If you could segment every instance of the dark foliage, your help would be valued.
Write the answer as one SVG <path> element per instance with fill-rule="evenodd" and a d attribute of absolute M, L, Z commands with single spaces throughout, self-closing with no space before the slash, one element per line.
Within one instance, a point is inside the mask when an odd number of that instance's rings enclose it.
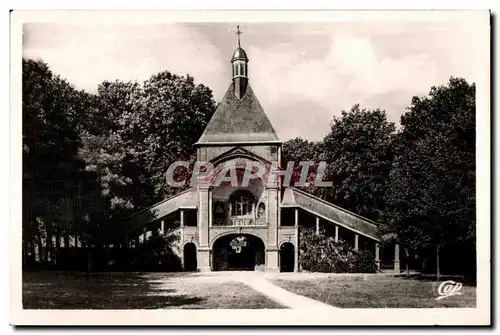
<path fill-rule="evenodd" d="M 195 152 L 193 144 L 198 139 L 216 107 L 210 89 L 194 82 L 194 78 L 174 75 L 166 71 L 156 74 L 142 84 L 118 81 L 101 83 L 96 95 L 77 90 L 64 80 L 52 73 L 43 61 L 23 60 L 23 263 L 27 268 L 37 264 L 49 267 L 72 267 L 70 259 L 99 268 L 108 268 L 113 261 L 115 268 L 129 262 L 153 264 L 160 263 L 165 267 L 174 267 L 175 259 L 167 250 L 161 255 L 152 254 L 146 246 L 140 249 L 141 255 L 132 255 L 126 249 L 126 235 L 130 227 L 123 227 L 122 219 L 131 213 L 182 190 L 168 187 L 164 173 L 174 160 L 193 161 Z M 80 245 L 79 251 L 70 251 L 60 247 L 60 243 L 42 243 L 53 240 L 64 241 L 65 246 L 70 243 L 70 236 L 76 236 Z M 122 245 L 122 259 L 107 260 L 114 251 L 103 246 Z M 35 252 L 36 246 L 42 244 L 48 246 Z M 35 253 L 39 255 L 39 260 L 35 260 Z"/>
<path fill-rule="evenodd" d="M 356 252 L 355 263 L 356 268 L 356 272 L 365 273 L 373 273 L 377 272 L 377 267 L 373 253 L 369 251 L 365 250 L 361 250 L 361 251 Z"/>
<path fill-rule="evenodd" d="M 341 240 L 336 243 L 332 237 L 327 236 L 322 232 L 317 235 L 313 229 L 302 229 L 300 232 L 300 245 L 299 262 L 303 270 L 314 272 L 356 273 L 372 273 L 376 271 L 376 267 L 373 254 L 367 251 L 357 251 L 347 243 Z"/>
<path fill-rule="evenodd" d="M 432 88 L 427 97 L 414 97 L 406 112 L 401 117 L 401 129 L 396 130 L 394 124 L 387 121 L 385 111 L 361 109 L 356 105 L 348 112 L 342 112 L 342 117 L 333 119 L 330 133 L 320 142 L 312 143 L 298 138 L 285 142 L 283 157 L 290 160 L 323 160 L 327 162 L 326 180 L 334 182 L 331 188 L 308 186 L 308 191 L 326 200 L 380 223 L 381 230 L 387 240 L 397 240 L 402 249 L 402 254 L 413 260 L 419 254 L 420 270 L 435 271 L 441 266 L 443 271 L 451 273 L 476 274 L 476 237 L 475 142 L 475 84 L 470 84 L 459 78 L 451 78 L 447 84 Z M 457 258 L 464 259 L 457 263 Z"/>

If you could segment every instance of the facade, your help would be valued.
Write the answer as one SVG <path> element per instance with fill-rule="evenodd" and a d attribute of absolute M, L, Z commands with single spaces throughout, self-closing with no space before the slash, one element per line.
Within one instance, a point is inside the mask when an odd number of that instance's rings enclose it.
<path fill-rule="evenodd" d="M 285 187 L 278 182 L 269 187 L 261 178 L 251 180 L 247 187 L 234 186 L 227 182 L 216 185 L 199 183 L 194 187 L 133 216 L 129 222 L 135 227 L 139 227 L 140 235 L 134 243 L 140 243 L 151 234 L 151 230 L 158 230 L 162 234 L 174 234 L 178 236 L 177 251 L 184 270 L 215 271 L 238 269 L 273 271 L 300 271 L 299 258 L 299 229 L 306 227 L 314 229 L 318 232 L 323 229 L 337 240 L 342 239 L 348 241 L 357 249 L 369 249 L 375 254 L 376 262 L 380 265 L 381 253 L 379 245 L 381 241 L 376 223 L 292 187 Z M 201 137 L 196 144 L 197 160 L 201 162 L 209 161 L 217 168 L 223 165 L 233 165 L 238 172 L 247 163 L 258 162 L 268 167 L 273 165 L 281 166 L 281 142 L 253 91 L 249 82 L 249 58 L 238 42 L 238 47 L 231 58 L 232 72 L 232 82 Z M 399 272 L 399 258 L 397 245 L 388 257 L 394 260 L 394 269 Z"/>

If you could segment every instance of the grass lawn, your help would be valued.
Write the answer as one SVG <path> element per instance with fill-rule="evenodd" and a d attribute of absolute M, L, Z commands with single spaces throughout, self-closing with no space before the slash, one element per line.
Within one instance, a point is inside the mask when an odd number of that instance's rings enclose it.
<path fill-rule="evenodd" d="M 210 282 L 189 278 L 189 274 L 183 273 L 163 274 L 157 273 L 107 273 L 93 274 L 89 277 L 83 273 L 37 272 L 37 273 L 23 273 L 23 308 L 28 309 L 157 309 L 164 308 L 215 309 L 233 308 L 242 309 L 271 308 L 285 308 L 241 283 L 235 282 Z"/>
<path fill-rule="evenodd" d="M 440 300 L 436 300 L 438 284 L 434 281 L 420 280 L 410 278 L 378 275 L 357 275 L 353 276 L 332 276 L 320 279 L 298 280 L 276 279 L 273 283 L 292 292 L 302 295 L 342 308 L 428 308 L 451 307 L 476 307 L 476 287 L 464 285 L 461 290 L 462 295 L 448 297 Z"/>

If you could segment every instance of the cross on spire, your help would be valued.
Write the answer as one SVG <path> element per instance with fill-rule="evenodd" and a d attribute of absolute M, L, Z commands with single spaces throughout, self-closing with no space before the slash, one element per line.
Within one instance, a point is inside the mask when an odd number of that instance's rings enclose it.
<path fill-rule="evenodd" d="M 243 33 L 240 31 L 239 24 L 237 27 L 237 30 L 235 34 L 237 35 L 238 46 L 240 49 L 240 35 Z"/>

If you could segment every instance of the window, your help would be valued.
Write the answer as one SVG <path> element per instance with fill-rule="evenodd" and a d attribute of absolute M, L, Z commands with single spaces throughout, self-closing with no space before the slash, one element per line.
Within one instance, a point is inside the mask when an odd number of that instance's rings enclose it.
<path fill-rule="evenodd" d="M 223 216 L 225 211 L 224 210 L 224 206 L 222 202 L 217 202 L 215 205 L 215 210 L 214 208 L 215 215 L 219 216 Z"/>
<path fill-rule="evenodd" d="M 244 190 L 240 191 L 237 191 L 231 195 L 230 199 L 231 213 L 232 216 L 240 216 L 252 214 L 253 211 L 254 199 L 253 195 L 249 191 Z"/>
<path fill-rule="evenodd" d="M 257 216 L 259 218 L 263 218 L 261 219 L 265 218 L 265 207 L 264 203 L 260 203 L 258 207 Z"/>
<path fill-rule="evenodd" d="M 243 64 L 240 63 L 239 66 L 239 73 L 240 75 L 244 75 Z"/>
<path fill-rule="evenodd" d="M 224 203 L 220 202 L 216 202 L 214 206 L 214 224 L 217 225 L 223 225 L 225 222 L 225 208 Z"/>

